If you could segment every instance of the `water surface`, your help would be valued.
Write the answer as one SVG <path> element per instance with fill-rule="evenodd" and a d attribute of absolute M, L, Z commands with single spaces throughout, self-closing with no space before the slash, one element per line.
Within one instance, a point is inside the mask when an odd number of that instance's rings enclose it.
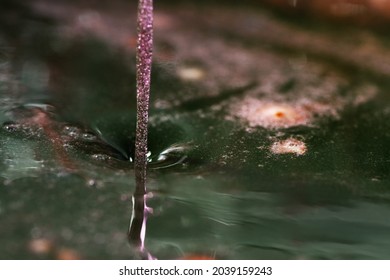
<path fill-rule="evenodd" d="M 287 19 L 262 7 L 250 8 L 202 4 L 160 5 L 156 7 L 155 45 L 149 135 L 148 205 L 153 209 L 147 223 L 146 248 L 157 259 L 174 259 L 197 256 L 221 259 L 388 259 L 390 250 L 390 211 L 389 204 L 390 138 L 388 93 L 388 37 L 373 29 L 356 29 L 350 24 L 336 29 L 332 22 Z M 26 11 L 14 6 L 18 20 L 11 25 L 21 32 L 11 35 L 2 27 L 0 58 L 0 144 L 0 221 L 1 259 L 135 259 L 140 257 L 127 242 L 126 236 L 131 212 L 131 197 L 135 187 L 133 166 L 135 129 L 135 5 L 118 2 L 108 8 L 97 5 L 35 2 Z"/>

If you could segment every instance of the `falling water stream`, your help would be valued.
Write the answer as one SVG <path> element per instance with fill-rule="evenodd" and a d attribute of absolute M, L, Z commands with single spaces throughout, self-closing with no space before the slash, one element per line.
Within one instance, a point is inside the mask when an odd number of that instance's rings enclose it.
<path fill-rule="evenodd" d="M 0 259 L 348 259 L 390 259 L 390 203 L 390 129 L 389 76 L 390 54 L 387 21 L 371 26 L 365 17 L 363 29 L 358 21 L 338 21 L 345 13 L 319 19 L 302 13 L 308 1 L 290 1 L 277 7 L 293 10 L 291 14 L 262 5 L 281 1 L 192 1 L 180 0 L 155 2 L 153 26 L 151 0 L 135 1 L 32 1 L 4 0 L 12 4 L 0 8 L 0 199 Z M 342 12 L 365 11 L 345 5 Z M 324 7 L 330 7 L 334 1 L 328 1 Z"/>
<path fill-rule="evenodd" d="M 139 248 L 140 252 L 145 254 L 144 243 L 148 210 L 146 203 L 147 188 L 146 187 L 146 175 L 148 147 L 147 143 L 148 135 L 149 104 L 149 100 L 151 81 L 152 54 L 153 42 L 153 0 L 140 0 L 138 10 L 138 28 L 137 51 L 137 71 L 136 75 L 137 83 L 137 120 L 135 146 L 135 155 L 134 164 L 136 185 L 133 197 L 133 206 L 132 217 L 130 222 L 129 237 L 130 242 Z"/>

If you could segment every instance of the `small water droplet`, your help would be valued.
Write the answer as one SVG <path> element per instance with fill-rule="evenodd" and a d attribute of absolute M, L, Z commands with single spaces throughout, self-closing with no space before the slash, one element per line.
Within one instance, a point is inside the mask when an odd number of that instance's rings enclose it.
<path fill-rule="evenodd" d="M 96 179 L 91 178 L 86 180 L 86 185 L 89 187 L 93 187 L 98 189 L 103 187 L 104 186 L 104 182 L 100 180 L 96 180 Z M 100 199 L 102 198 L 97 198 Z"/>
<path fill-rule="evenodd" d="M 92 179 L 88 179 L 90 180 L 87 180 L 87 186 L 91 187 L 96 185 L 96 180 Z"/>

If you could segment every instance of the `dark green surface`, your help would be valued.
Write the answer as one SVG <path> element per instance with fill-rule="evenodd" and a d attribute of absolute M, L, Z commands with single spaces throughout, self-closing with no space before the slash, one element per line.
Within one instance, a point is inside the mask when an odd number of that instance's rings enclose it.
<path fill-rule="evenodd" d="M 222 8 L 219 12 L 222 20 L 209 23 L 199 15 L 199 22 L 165 30 L 156 28 L 156 57 L 154 67 L 149 145 L 151 150 L 148 188 L 154 194 L 147 204 L 155 210 L 148 220 L 146 245 L 151 254 L 160 259 L 177 258 L 194 253 L 229 259 L 390 259 L 390 206 L 389 202 L 390 134 L 387 74 L 368 64 L 358 57 L 353 61 L 338 59 L 334 64 L 327 61 L 332 52 L 288 46 L 281 50 L 277 39 L 251 36 L 245 33 L 237 33 L 236 26 L 223 26 L 223 18 L 233 11 Z M 43 24 L 36 18 L 15 47 L 5 39 L 0 64 L 0 119 L 3 124 L 0 134 L 0 249 L 0 259 L 59 258 L 54 251 L 63 248 L 75 250 L 82 259 L 132 259 L 137 257 L 126 241 L 126 233 L 131 213 L 131 196 L 134 186 L 132 162 L 135 121 L 134 53 L 95 35 L 67 37 L 55 31 L 62 23 Z M 303 96 L 316 101 L 322 96 L 337 109 L 337 113 L 316 117 L 311 125 L 279 129 L 256 127 L 249 130 L 247 123 L 229 117 L 231 104 L 238 103 L 247 96 L 257 96 L 258 90 L 262 99 L 289 102 Z M 268 148 L 275 140 L 289 137 L 303 139 L 309 149 L 303 156 L 272 154 Z M 205 70 L 209 77 L 197 82 L 181 80 L 174 70 L 189 63 Z M 34 239 L 48 239 L 57 248 L 43 254 L 36 253 L 29 246 Z M 187 13 L 196 17 L 198 12 L 183 8 L 159 7 L 178 22 Z M 328 28 L 314 35 L 330 43 L 328 36 L 340 36 L 335 48 L 344 46 L 342 30 L 333 35 L 333 26 Z M 378 94 L 358 104 L 354 100 L 365 95 L 366 85 L 375 86 Z M 302 54 L 307 55 L 308 68 L 289 68 L 289 61 L 299 60 Z M 50 120 L 50 126 L 30 122 L 38 110 Z M 256 20 L 269 19 L 269 15 L 261 9 L 249 12 L 243 9 L 240 14 L 256 15 Z M 209 52 L 188 51 L 186 43 L 192 45 L 196 42 L 208 46 Z M 282 23 L 292 30 L 311 38 L 313 30 Z M 236 55 L 255 57 L 260 61 L 254 66 L 244 60 L 229 58 Z M 74 169 L 67 170 L 59 149 L 65 152 Z M 164 61 L 164 46 L 178 56 Z M 48 130 L 61 138 L 63 148 L 56 146 Z M 163 158 L 159 157 L 169 147 L 176 148 Z M 35 109 L 43 104 L 52 104 L 49 110 Z M 371 34 L 379 43 L 388 40 Z M 333 82 L 334 76 L 343 78 L 342 83 Z M 272 23 L 270 31 L 279 28 L 277 23 Z M 222 34 L 218 25 L 232 34 Z M 206 55 L 215 54 L 211 63 Z M 350 36 L 360 37 L 357 31 Z M 272 88 L 268 94 L 265 85 Z"/>

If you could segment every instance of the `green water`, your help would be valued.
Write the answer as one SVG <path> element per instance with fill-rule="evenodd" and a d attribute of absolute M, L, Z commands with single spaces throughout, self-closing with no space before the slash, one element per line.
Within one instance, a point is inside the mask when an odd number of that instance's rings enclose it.
<path fill-rule="evenodd" d="M 148 188 L 151 194 L 146 203 L 154 210 L 147 220 L 146 249 L 157 259 L 176 259 L 195 254 L 220 259 L 388 259 L 390 255 L 390 206 L 389 202 L 390 136 L 387 71 L 378 61 L 386 62 L 387 38 L 370 30 L 335 30 L 333 25 L 316 29 L 312 21 L 310 29 L 284 21 L 259 8 L 251 11 L 244 8 L 237 10 L 237 20 L 227 27 L 224 22 L 234 11 L 228 8 L 201 5 L 200 10 L 166 6 L 157 7 L 156 41 L 150 119 Z M 34 12 L 34 19 L 19 18 L 23 32 L 14 46 L 5 34 L 0 59 L 0 119 L 3 124 L 0 134 L 0 259 L 59 259 L 63 250 L 71 250 L 76 257 L 88 259 L 134 259 L 139 257 L 126 238 L 132 208 L 131 199 L 134 188 L 133 158 L 135 129 L 135 84 L 134 49 L 123 43 L 118 26 L 134 35 L 133 24 L 113 6 L 113 11 L 93 13 L 84 10 L 68 17 L 78 20 L 78 25 L 55 15 L 43 21 L 41 13 Z M 340 56 L 354 39 L 358 40 L 367 36 L 376 52 L 370 55 L 379 60 L 371 64 L 364 60 L 364 51 Z M 271 148 L 287 139 L 295 139 L 306 146 L 303 153 L 277 153 Z M 261 111 L 270 104 L 286 114 L 287 121 L 280 126 L 277 121 L 268 126 L 269 116 Z M 294 40 L 321 40 L 323 48 L 295 44 Z M 261 105 L 253 111 L 255 119 L 240 108 L 257 102 Z M 297 36 L 283 41 L 269 35 L 273 31 L 282 36 L 288 31 Z M 204 10 L 218 17 L 211 23 L 201 15 Z M 33 245 L 41 239 L 47 246 L 40 251 Z M 129 4 L 130 18 L 135 20 L 135 7 Z M 186 17 L 197 18 L 196 24 L 184 23 Z M 257 33 L 265 25 L 270 33 Z M 326 45 L 334 45 L 339 52 L 328 49 Z M 344 39 L 346 33 L 353 39 Z"/>

